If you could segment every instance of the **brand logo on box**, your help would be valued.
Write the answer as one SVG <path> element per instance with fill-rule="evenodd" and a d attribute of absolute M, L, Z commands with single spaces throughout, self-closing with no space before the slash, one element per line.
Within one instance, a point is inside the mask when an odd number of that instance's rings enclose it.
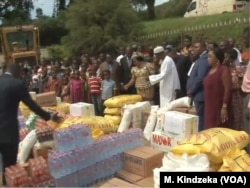
<path fill-rule="evenodd" d="M 172 146 L 171 139 L 172 138 L 160 135 L 157 135 L 153 134 L 152 137 L 152 142 L 158 144 L 159 145 L 168 146 Z"/>

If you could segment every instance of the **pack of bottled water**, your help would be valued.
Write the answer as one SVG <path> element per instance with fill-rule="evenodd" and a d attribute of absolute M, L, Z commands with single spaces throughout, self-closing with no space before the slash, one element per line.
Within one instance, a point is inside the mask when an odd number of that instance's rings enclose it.
<path fill-rule="evenodd" d="M 56 143 L 56 150 L 60 152 L 65 152 L 73 150 L 93 143 L 94 141 L 92 137 L 91 129 L 87 126 L 79 124 L 76 124 L 69 127 L 63 129 L 59 129 L 55 131 L 54 135 L 54 139 Z"/>
<path fill-rule="evenodd" d="M 91 131 L 89 127 L 78 124 L 65 129 L 59 130 L 55 133 L 56 146 L 56 150 L 52 150 L 49 154 L 48 161 L 50 172 L 54 179 L 56 187 L 88 186 L 106 178 L 114 175 L 115 173 L 123 168 L 123 152 L 138 147 L 143 146 L 144 144 L 143 134 L 141 129 L 134 128 L 122 133 L 115 133 L 102 137 L 94 142 L 91 135 Z"/>

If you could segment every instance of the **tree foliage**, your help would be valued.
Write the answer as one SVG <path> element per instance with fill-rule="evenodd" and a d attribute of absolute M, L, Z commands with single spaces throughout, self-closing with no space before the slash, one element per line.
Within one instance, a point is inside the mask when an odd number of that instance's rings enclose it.
<path fill-rule="evenodd" d="M 4 0 L 0 1 L 0 16 L 2 21 L 2 25 L 12 25 L 24 23 L 23 24 L 30 22 L 31 18 L 31 16 L 30 14 L 32 9 L 34 8 L 32 0 Z"/>
<path fill-rule="evenodd" d="M 41 8 L 36 8 L 36 18 L 41 18 L 43 15 L 43 9 Z"/>
<path fill-rule="evenodd" d="M 127 44 L 135 39 L 142 29 L 135 11 L 131 6 L 128 1 L 114 0 L 74 0 L 74 1 L 67 10 L 66 15 L 66 27 L 69 31 L 68 35 L 64 37 L 62 41 L 65 48 L 71 55 L 81 54 L 83 52 L 89 53 L 111 51 L 117 47 L 123 44 Z"/>
<path fill-rule="evenodd" d="M 47 46 L 53 44 L 60 44 L 60 39 L 61 41 L 62 36 L 66 35 L 68 32 L 65 28 L 64 22 L 64 18 L 63 14 L 60 14 L 59 17 L 53 17 L 43 16 L 35 20 L 34 20 L 33 24 L 37 25 L 39 27 L 40 33 L 40 40 L 41 46 Z"/>
<path fill-rule="evenodd" d="M 148 19 L 150 20 L 154 20 L 155 18 L 155 10 L 154 8 L 155 0 L 132 0 L 132 3 L 134 7 L 138 10 L 139 8 L 139 10 L 146 6 L 147 6 Z"/>

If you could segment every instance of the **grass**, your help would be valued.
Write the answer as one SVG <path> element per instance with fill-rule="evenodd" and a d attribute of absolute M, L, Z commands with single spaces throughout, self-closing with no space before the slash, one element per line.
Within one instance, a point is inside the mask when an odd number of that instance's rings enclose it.
<path fill-rule="evenodd" d="M 202 39 L 215 41 L 227 39 L 229 37 L 234 37 L 239 41 L 242 35 L 243 28 L 249 25 L 249 11 L 234 13 L 229 13 L 217 15 L 206 16 L 190 18 L 174 18 L 164 19 L 152 21 L 142 22 L 144 27 L 144 31 L 145 35 L 140 37 L 140 41 L 143 41 L 143 43 L 148 43 L 152 44 L 161 42 L 172 39 L 173 40 L 180 40 L 181 35 L 186 34 L 192 35 L 194 39 Z M 236 20 L 241 20 L 240 22 L 236 22 Z M 191 28 L 191 30 L 187 30 L 186 28 Z M 230 20 L 231 20 L 231 24 L 228 24 Z M 219 24 L 215 27 L 215 23 Z M 157 35 L 153 37 L 152 34 Z M 225 26 L 225 21 L 227 23 Z M 149 34 L 151 37 L 148 37 Z"/>

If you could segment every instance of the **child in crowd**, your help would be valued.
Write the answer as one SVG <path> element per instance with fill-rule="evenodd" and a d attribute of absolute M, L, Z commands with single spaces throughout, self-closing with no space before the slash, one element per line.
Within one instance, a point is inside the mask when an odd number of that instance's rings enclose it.
<path fill-rule="evenodd" d="M 71 103 L 83 102 L 84 96 L 84 81 L 80 79 L 80 72 L 76 70 L 76 71 L 73 72 L 72 77 L 70 84 L 70 99 Z"/>
<path fill-rule="evenodd" d="M 87 65 L 83 64 L 82 64 L 80 68 L 80 77 L 82 81 L 83 79 L 84 83 L 84 89 L 85 93 L 84 98 L 84 102 L 88 103 L 90 102 L 89 89 L 88 83 L 89 73 L 87 71 Z"/>
<path fill-rule="evenodd" d="M 62 85 L 62 89 L 61 98 L 62 102 L 70 103 L 70 91 L 69 80 L 67 75 L 64 75 Z"/>
<path fill-rule="evenodd" d="M 104 80 L 102 81 L 101 88 L 101 93 L 102 105 L 104 101 L 116 95 L 116 93 L 117 89 L 116 84 L 114 80 L 110 79 L 111 74 L 110 70 L 105 70 L 104 72 L 103 70 L 103 74 Z"/>
<path fill-rule="evenodd" d="M 90 93 L 91 100 L 94 105 L 95 111 L 95 115 L 100 116 L 102 115 L 101 92 L 101 87 L 102 79 L 96 75 L 96 69 L 92 69 L 94 68 L 90 69 L 89 70 L 90 76 L 88 80 L 89 83 Z"/>
<path fill-rule="evenodd" d="M 59 97 L 61 92 L 61 83 L 57 77 L 57 71 L 55 70 L 53 70 L 51 74 L 52 78 L 48 81 L 46 89 L 46 91 L 50 92 L 54 91 L 57 97 Z"/>

